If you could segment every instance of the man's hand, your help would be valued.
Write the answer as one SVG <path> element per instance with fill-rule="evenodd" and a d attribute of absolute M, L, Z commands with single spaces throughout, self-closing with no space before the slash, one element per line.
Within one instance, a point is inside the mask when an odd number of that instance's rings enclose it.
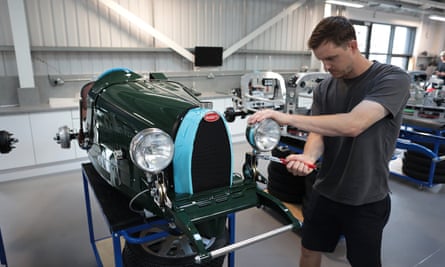
<path fill-rule="evenodd" d="M 303 154 L 292 154 L 286 157 L 286 161 L 288 162 L 286 165 L 287 170 L 296 176 L 305 176 L 311 173 L 315 169 L 310 165 L 314 165 L 315 161 L 311 158 Z"/>
<path fill-rule="evenodd" d="M 252 124 L 263 121 L 265 119 L 271 119 L 275 121 L 282 126 L 287 124 L 288 114 L 284 113 L 280 111 L 276 111 L 271 109 L 266 109 L 258 111 L 249 117 L 247 121 L 250 124 Z"/>

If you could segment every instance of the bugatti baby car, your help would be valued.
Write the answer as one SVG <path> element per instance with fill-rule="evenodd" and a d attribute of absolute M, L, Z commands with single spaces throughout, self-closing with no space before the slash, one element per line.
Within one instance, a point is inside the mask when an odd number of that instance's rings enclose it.
<path fill-rule="evenodd" d="M 163 218 L 168 222 L 160 228 L 163 235 L 156 240 L 149 243 L 136 244 L 127 240 L 122 255 L 125 266 L 138 266 L 142 258 L 146 258 L 149 266 L 222 266 L 226 254 L 239 248 L 289 230 L 297 230 L 301 224 L 280 201 L 262 190 L 258 183 L 263 178 L 257 170 L 257 156 L 264 152 L 270 151 L 278 144 L 281 129 L 274 121 L 268 120 L 256 125 L 247 126 L 246 133 L 249 141 L 253 146 L 252 152 L 248 150 L 241 174 L 234 171 L 232 145 L 225 117 L 211 109 L 209 104 L 198 100 L 191 90 L 179 83 L 165 79 L 148 79 L 128 69 L 120 68 L 107 71 L 96 80 L 85 85 L 81 90 L 80 108 L 81 122 L 77 132 L 65 126 L 60 128 L 55 138 L 62 147 L 70 147 L 71 139 L 77 139 L 79 146 L 87 151 L 89 159 L 97 172 L 114 190 L 128 197 L 129 206 L 136 211 L 147 221 Z M 262 206 L 272 208 L 286 223 L 282 227 L 233 244 L 228 236 L 227 216 L 241 210 Z M 153 234 L 153 231 L 141 231 L 136 237 Z M 159 78 L 164 75 L 151 75 Z"/>

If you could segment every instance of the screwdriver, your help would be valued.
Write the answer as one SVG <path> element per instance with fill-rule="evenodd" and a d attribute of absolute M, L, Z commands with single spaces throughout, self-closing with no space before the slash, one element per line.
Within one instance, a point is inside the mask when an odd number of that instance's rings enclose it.
<path fill-rule="evenodd" d="M 257 155 L 257 157 L 265 160 L 269 160 L 273 162 L 281 163 L 281 164 L 285 165 L 289 162 L 286 159 L 268 155 Z M 317 167 L 316 165 L 311 163 L 302 161 L 308 168 L 312 169 L 316 169 Z"/>

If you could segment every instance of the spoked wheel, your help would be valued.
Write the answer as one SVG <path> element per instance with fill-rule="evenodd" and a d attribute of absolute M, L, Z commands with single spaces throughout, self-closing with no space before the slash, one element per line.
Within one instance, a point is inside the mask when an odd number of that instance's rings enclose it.
<path fill-rule="evenodd" d="M 209 262 L 201 264 L 196 264 L 194 259 L 197 254 L 195 247 L 188 237 L 184 234 L 171 231 L 168 236 L 154 240 L 153 241 L 141 244 L 132 244 L 126 241 L 122 255 L 123 262 L 124 266 L 129 267 L 190 267 L 195 266 L 218 267 L 222 266 L 224 262 L 224 256 L 214 259 Z M 224 233 L 219 237 L 203 238 L 203 243 L 205 244 L 206 250 L 213 250 L 225 246 L 228 242 L 228 232 L 226 228 Z M 141 238 L 156 233 L 164 232 L 166 230 L 155 227 L 138 233 L 137 237 Z"/>

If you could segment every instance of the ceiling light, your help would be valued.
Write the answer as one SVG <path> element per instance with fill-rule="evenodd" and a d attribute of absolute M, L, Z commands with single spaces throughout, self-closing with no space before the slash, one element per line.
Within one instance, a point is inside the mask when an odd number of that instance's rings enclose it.
<path fill-rule="evenodd" d="M 363 8 L 364 6 L 365 5 L 351 2 L 342 1 L 330 0 L 329 0 L 324 1 L 329 4 L 333 4 L 338 5 L 349 7 L 358 8 Z"/>
<path fill-rule="evenodd" d="M 435 15 L 431 15 L 430 14 L 429 19 L 434 20 L 445 22 L 445 17 Z"/>

